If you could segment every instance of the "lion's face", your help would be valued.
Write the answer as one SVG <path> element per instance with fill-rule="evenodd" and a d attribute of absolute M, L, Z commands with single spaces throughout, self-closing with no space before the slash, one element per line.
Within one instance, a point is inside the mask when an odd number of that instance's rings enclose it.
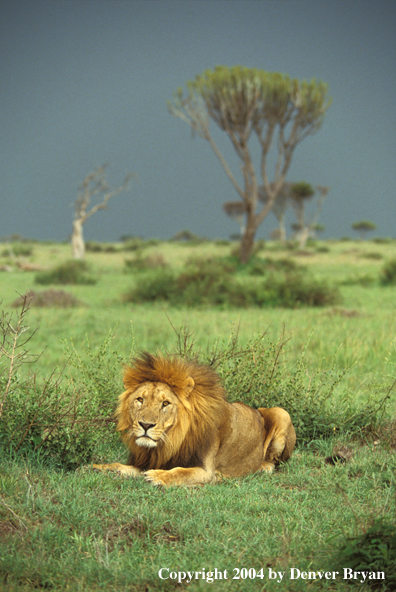
<path fill-rule="evenodd" d="M 128 408 L 131 424 L 128 435 L 133 438 L 138 446 L 149 448 L 156 448 L 161 442 L 165 443 L 168 437 L 168 433 L 177 422 L 180 402 L 177 397 L 167 385 L 162 383 L 145 382 L 129 395 L 128 400 Z"/>

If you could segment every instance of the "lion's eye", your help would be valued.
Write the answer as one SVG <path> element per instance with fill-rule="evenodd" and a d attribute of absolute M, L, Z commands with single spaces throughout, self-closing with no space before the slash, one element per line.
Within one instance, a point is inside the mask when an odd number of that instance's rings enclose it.
<path fill-rule="evenodd" d="M 142 397 L 138 397 L 136 400 L 141 403 L 143 403 L 143 398 Z"/>
<path fill-rule="evenodd" d="M 168 401 L 163 401 L 163 407 L 168 407 L 166 406 L 170 405 L 170 402 Z"/>

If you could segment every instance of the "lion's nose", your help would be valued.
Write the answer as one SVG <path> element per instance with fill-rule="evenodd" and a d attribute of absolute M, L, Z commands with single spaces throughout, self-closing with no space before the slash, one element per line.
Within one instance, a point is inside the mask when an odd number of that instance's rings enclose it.
<path fill-rule="evenodd" d="M 147 423 L 146 423 L 139 421 L 139 423 L 143 429 L 147 432 L 150 428 L 155 426 L 155 424 Z"/>

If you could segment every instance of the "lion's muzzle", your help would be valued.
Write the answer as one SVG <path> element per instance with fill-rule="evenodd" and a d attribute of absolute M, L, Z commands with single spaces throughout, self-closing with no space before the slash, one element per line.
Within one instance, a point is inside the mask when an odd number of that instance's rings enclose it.
<path fill-rule="evenodd" d="M 157 425 L 153 423 L 147 423 L 140 421 L 138 423 L 140 427 L 139 434 L 136 435 L 136 444 L 140 446 L 149 448 L 157 446 L 157 440 L 153 436 L 152 431 Z"/>

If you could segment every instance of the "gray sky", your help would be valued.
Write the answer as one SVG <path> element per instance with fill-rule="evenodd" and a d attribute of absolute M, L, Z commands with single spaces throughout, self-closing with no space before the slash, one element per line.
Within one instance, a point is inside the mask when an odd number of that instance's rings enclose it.
<path fill-rule="evenodd" d="M 138 174 L 130 192 L 115 197 L 106 212 L 98 212 L 84 225 L 86 239 L 117 241 L 122 234 L 166 238 L 185 228 L 209 238 L 227 237 L 239 228 L 222 213 L 222 203 L 239 199 L 208 144 L 199 137 L 192 139 L 188 125 L 168 113 L 166 103 L 175 89 L 204 70 L 219 65 L 241 65 L 285 73 L 296 78 L 318 78 L 328 83 L 333 101 L 321 130 L 298 145 L 287 179 L 332 187 L 319 220 L 326 226 L 325 237 L 352 236 L 351 223 L 367 218 L 377 223 L 376 235 L 396 237 L 396 105 L 396 1 L 390 0 L 3 0 L 0 20 L 1 80 L 0 237 L 18 233 L 28 238 L 63 240 L 70 236 L 74 201 L 82 179 L 98 165 L 110 162 L 109 183 L 119 185 L 128 171 Z M 237 176 L 240 168 L 227 138 L 212 125 L 215 137 Z M 266 238 L 277 223 L 271 213 L 258 235 Z"/>

